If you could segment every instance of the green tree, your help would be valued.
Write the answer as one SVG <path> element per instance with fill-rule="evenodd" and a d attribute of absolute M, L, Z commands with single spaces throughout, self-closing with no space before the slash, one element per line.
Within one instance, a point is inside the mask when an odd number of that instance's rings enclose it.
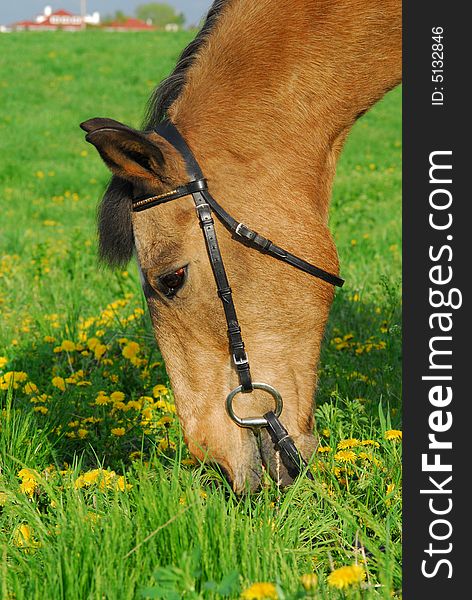
<path fill-rule="evenodd" d="M 113 14 L 109 15 L 106 15 L 102 18 L 102 22 L 104 25 L 109 24 L 113 22 L 122 22 L 126 21 L 129 17 L 123 11 L 119 10 L 118 10 Z"/>
<path fill-rule="evenodd" d="M 185 17 L 181 12 L 180 14 L 175 11 L 174 7 L 167 3 L 150 3 L 146 4 L 140 5 L 136 8 L 136 17 L 145 21 L 151 20 L 152 24 L 158 27 L 164 27 L 168 24 L 176 24 L 180 26 L 183 26 L 185 22 Z"/>

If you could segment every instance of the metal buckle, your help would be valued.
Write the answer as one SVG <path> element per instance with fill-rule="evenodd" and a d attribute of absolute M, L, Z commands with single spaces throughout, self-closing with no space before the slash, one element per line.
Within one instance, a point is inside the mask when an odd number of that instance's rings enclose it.
<path fill-rule="evenodd" d="M 234 353 L 233 356 L 233 360 L 235 365 L 237 366 L 241 366 L 249 363 L 249 360 L 246 352 L 244 352 L 244 358 L 242 358 L 238 359 Z"/>
<path fill-rule="evenodd" d="M 239 386 L 229 393 L 226 400 L 226 406 L 229 417 L 239 426 L 245 428 L 254 428 L 267 427 L 269 423 L 265 417 L 257 417 L 241 418 L 236 415 L 233 409 L 233 399 L 239 394 L 243 392 L 243 386 Z M 260 383 L 252 383 L 253 389 L 259 389 L 268 392 L 275 399 L 275 409 L 274 414 L 279 417 L 283 409 L 283 402 L 281 394 L 274 388 L 268 384 Z"/>
<path fill-rule="evenodd" d="M 236 235 L 241 236 L 239 237 L 244 237 L 241 233 L 241 229 L 243 228 L 248 229 L 246 225 L 242 222 L 238 224 L 235 230 Z"/>

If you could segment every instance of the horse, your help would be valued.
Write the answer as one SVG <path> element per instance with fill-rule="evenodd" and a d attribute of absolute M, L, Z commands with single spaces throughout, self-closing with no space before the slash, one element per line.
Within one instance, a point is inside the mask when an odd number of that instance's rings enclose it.
<path fill-rule="evenodd" d="M 204 173 L 213 197 L 242 222 L 254 225 L 277 243 L 325 271 L 338 274 L 339 262 L 335 244 L 328 228 L 329 203 L 336 164 L 347 135 L 358 118 L 401 81 L 401 1 L 388 0 L 215 0 L 199 33 L 181 55 L 173 72 L 157 87 L 150 100 L 144 125 L 139 131 L 108 118 L 92 118 L 81 125 L 113 175 L 98 210 L 99 257 L 112 267 L 123 265 L 136 255 L 156 339 L 173 389 L 178 417 L 190 452 L 199 460 L 218 463 L 237 493 L 259 488 L 265 468 L 280 485 L 290 485 L 294 475 L 279 458 L 277 446 L 264 427 L 257 436 L 252 429 L 236 426 L 226 410 L 224 399 L 238 384 L 238 372 L 228 352 L 225 315 L 215 289 L 212 268 L 190 193 L 142 212 L 132 211 L 134 198 L 164 196 L 189 181 L 183 155 L 156 130 L 166 118 L 178 129 Z M 254 380 L 267 382 L 281 392 L 284 402 L 281 418 L 303 457 L 308 460 L 316 450 L 314 407 L 320 349 L 335 287 L 239 243 L 217 219 L 214 225 L 244 337 Z M 273 398 L 261 388 L 234 398 L 234 410 L 244 419 L 273 409 Z"/>

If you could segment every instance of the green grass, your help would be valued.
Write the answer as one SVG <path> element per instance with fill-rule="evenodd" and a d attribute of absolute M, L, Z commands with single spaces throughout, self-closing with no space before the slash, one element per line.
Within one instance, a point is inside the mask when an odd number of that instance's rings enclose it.
<path fill-rule="evenodd" d="M 269 480 L 258 494 L 236 498 L 216 470 L 190 465 L 181 437 L 164 368 L 154 344 L 134 264 L 127 272 L 110 273 L 96 266 L 95 208 L 108 179 L 105 167 L 84 142 L 78 123 L 92 116 L 110 116 L 139 127 L 150 91 L 169 71 L 190 34 L 86 34 L 14 34 L 0 36 L 0 206 L 2 218 L 0 228 L 0 597 L 21 599 L 236 598 L 254 582 L 273 582 L 280 598 L 388 598 L 401 592 L 401 443 L 385 439 L 385 430 L 401 429 L 401 219 L 401 91 L 395 90 L 356 124 L 340 161 L 333 198 L 330 224 L 338 246 L 346 287 L 337 292 L 323 349 L 317 405 L 317 429 L 326 452 L 318 454 L 313 463 L 316 482 L 301 479 L 283 493 Z M 332 569 L 359 562 L 369 579 L 340 592 L 326 582 Z M 373 441 L 364 446 L 346 441 L 353 462 L 343 463 L 336 445 L 351 438 Z M 310 597 L 300 585 L 300 575 L 316 572 L 319 584 Z M 10 383 L 1 375 L 13 371 L 27 374 Z M 55 351 L 65 339 L 74 342 L 76 349 Z M 106 393 L 106 403 L 94 403 L 100 390 Z M 63 385 L 53 377 L 69 378 L 82 371 Z M 130 341 L 140 344 L 135 359 Z M 110 393 L 123 391 L 123 401 Z M 110 431 L 123 428 L 122 437 Z M 107 347 L 100 358 L 100 344 Z"/>

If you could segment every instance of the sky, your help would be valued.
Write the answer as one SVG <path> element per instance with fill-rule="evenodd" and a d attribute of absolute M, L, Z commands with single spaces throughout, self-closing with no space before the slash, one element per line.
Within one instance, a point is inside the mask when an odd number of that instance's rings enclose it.
<path fill-rule="evenodd" d="M 51 5 L 53 10 L 64 9 L 80 15 L 80 0 L 0 0 L 0 24 L 5 25 L 22 20 L 29 20 L 42 13 L 45 5 Z M 153 0 L 87 0 L 87 13 L 98 11 L 102 15 L 111 14 L 120 9 L 127 14 L 134 14 L 134 10 L 138 5 L 147 3 Z M 176 10 L 185 14 L 188 24 L 198 24 L 201 18 L 208 10 L 213 0 L 165 0 L 174 6 Z"/>

